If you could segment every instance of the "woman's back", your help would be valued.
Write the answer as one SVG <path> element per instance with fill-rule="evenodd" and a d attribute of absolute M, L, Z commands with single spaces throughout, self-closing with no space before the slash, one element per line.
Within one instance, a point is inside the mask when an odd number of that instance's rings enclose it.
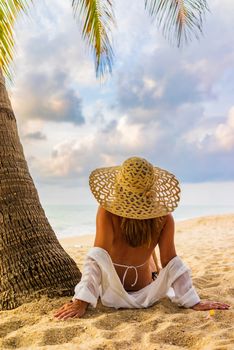
<path fill-rule="evenodd" d="M 152 239 L 150 245 L 144 244 L 143 246 L 131 247 L 124 237 L 121 227 L 121 222 L 122 218 L 107 211 L 104 208 L 100 207 L 97 214 L 97 231 L 96 235 L 95 246 L 98 246 L 106 250 L 109 254 L 113 262 L 117 273 L 122 282 L 124 278 L 124 286 L 126 290 L 131 291 L 139 290 L 152 282 L 152 274 L 156 269 L 152 254 L 157 244 L 164 225 L 166 220 L 166 216 L 155 219 L 155 229 L 152 234 Z M 131 266 L 131 268 L 127 268 L 127 266 Z M 127 265 L 125 266 L 118 266 L 120 265 Z M 136 269 L 133 268 L 134 265 Z"/>

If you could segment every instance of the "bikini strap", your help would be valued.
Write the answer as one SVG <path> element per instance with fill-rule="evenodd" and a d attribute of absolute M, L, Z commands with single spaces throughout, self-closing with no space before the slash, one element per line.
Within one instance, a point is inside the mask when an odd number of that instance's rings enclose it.
<path fill-rule="evenodd" d="M 146 262 L 140 265 L 136 266 L 131 265 L 129 266 L 130 265 L 125 265 L 114 263 L 113 264 L 113 265 L 121 267 L 125 267 L 126 268 L 125 272 L 123 276 L 123 287 L 124 285 L 125 280 L 128 270 L 130 269 L 134 269 L 135 273 L 135 280 L 133 284 L 131 284 L 132 287 L 136 285 L 138 278 L 138 273 L 137 268 L 138 268 L 144 265 L 149 261 L 147 260 Z"/>

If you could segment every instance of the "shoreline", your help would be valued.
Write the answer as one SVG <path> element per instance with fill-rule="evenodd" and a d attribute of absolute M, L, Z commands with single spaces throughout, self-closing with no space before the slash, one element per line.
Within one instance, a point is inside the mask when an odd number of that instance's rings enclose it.
<path fill-rule="evenodd" d="M 180 232 L 187 226 L 193 226 L 200 222 L 204 220 L 223 220 L 227 219 L 227 220 L 233 217 L 234 217 L 234 213 L 226 213 L 228 214 L 224 214 L 205 216 L 201 216 L 193 218 L 182 220 L 175 220 L 175 234 Z M 77 245 L 77 249 L 80 246 L 92 246 L 94 241 L 95 236 L 94 232 L 89 234 L 77 235 L 60 238 L 57 237 L 59 241 L 62 245 L 66 247 L 73 246 Z"/>

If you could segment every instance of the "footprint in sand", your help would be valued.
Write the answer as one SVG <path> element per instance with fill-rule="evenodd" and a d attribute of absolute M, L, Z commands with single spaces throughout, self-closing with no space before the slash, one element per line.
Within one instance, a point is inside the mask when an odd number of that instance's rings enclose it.
<path fill-rule="evenodd" d="M 212 280 L 218 276 L 213 275 L 209 275 L 209 277 L 206 276 L 208 275 L 204 275 L 204 277 L 197 277 L 193 278 L 193 283 L 196 288 L 200 289 L 216 287 L 220 286 L 220 282 L 218 281 L 214 281 Z"/>
<path fill-rule="evenodd" d="M 145 323 L 145 331 L 147 332 L 151 332 L 157 330 L 158 326 L 162 323 L 162 320 L 158 319 L 153 319 L 155 320 L 152 320 L 148 322 Z"/>
<path fill-rule="evenodd" d="M 2 344 L 4 349 L 14 349 L 18 348 L 22 346 L 31 350 L 35 345 L 42 346 L 46 345 L 50 345 L 63 344 L 69 342 L 74 338 L 80 336 L 84 331 L 84 327 L 75 325 L 72 325 L 67 327 L 63 326 L 63 327 L 50 328 L 49 330 L 38 330 L 40 331 L 34 330 L 28 330 L 25 334 L 21 334 L 16 336 L 14 335 L 10 335 L 3 340 Z M 40 343 L 35 344 L 35 339 L 41 339 Z"/>
<path fill-rule="evenodd" d="M 20 320 L 13 320 L 15 321 L 3 322 L 5 323 L 0 323 L 0 338 L 3 337 L 7 336 L 7 334 L 8 334 L 19 329 L 19 328 L 23 327 L 23 322 Z"/>
<path fill-rule="evenodd" d="M 114 339 L 116 338 L 117 340 L 119 336 L 119 332 L 105 330 L 105 332 L 104 330 L 101 334 L 103 338 L 109 340 Z"/>
<path fill-rule="evenodd" d="M 97 328 L 103 330 L 112 330 L 120 326 L 120 328 L 122 327 L 123 329 L 123 324 L 127 322 L 128 324 L 132 323 L 136 323 L 140 321 L 141 321 L 142 316 L 139 312 L 139 316 L 135 313 L 128 310 L 124 310 L 116 314 L 110 314 L 102 315 L 97 321 L 93 322 L 93 325 Z"/>
<path fill-rule="evenodd" d="M 103 315 L 99 320 L 94 322 L 93 325 L 95 327 L 101 330 L 112 330 L 119 326 L 121 326 L 123 322 L 122 318 L 116 315 L 118 317 L 114 317 L 107 315 Z"/>
<path fill-rule="evenodd" d="M 195 287 L 200 289 L 206 287 L 204 286 L 208 283 L 207 282 L 206 278 L 200 277 L 194 277 L 193 279 L 193 283 Z"/>
<path fill-rule="evenodd" d="M 163 344 L 167 344 L 171 346 L 171 349 L 173 345 L 174 346 L 182 348 L 189 349 L 193 347 L 197 342 L 198 340 L 197 336 L 193 335 L 191 331 L 189 334 L 188 330 L 185 330 L 184 325 L 177 325 L 175 326 L 169 326 L 165 329 L 162 331 L 157 332 L 150 335 L 150 341 L 153 343 Z"/>
<path fill-rule="evenodd" d="M 11 336 L 8 338 L 4 339 L 2 343 L 3 349 L 15 349 L 19 347 L 20 347 L 20 337 L 18 336 Z"/>
<path fill-rule="evenodd" d="M 78 337 L 84 332 L 84 327 L 75 325 L 70 325 L 72 326 L 64 327 L 49 328 L 51 329 L 45 331 L 43 335 L 41 343 L 39 345 L 43 346 L 44 345 L 50 345 L 63 344 L 71 341 L 73 338 Z"/>

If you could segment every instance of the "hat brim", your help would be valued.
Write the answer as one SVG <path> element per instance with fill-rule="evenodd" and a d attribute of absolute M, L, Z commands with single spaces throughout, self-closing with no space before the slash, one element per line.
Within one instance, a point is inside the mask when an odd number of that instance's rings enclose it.
<path fill-rule="evenodd" d="M 141 192 L 136 193 L 122 188 L 120 192 L 116 185 L 116 178 L 122 166 L 113 166 L 115 167 L 98 168 L 91 172 L 89 179 L 89 185 L 92 192 L 98 203 L 108 211 L 116 215 L 123 217 L 135 219 L 147 219 L 154 218 L 166 215 L 174 210 L 178 205 L 180 198 L 180 191 L 179 182 L 174 175 L 165 170 L 158 167 L 154 167 L 155 180 L 149 195 L 147 193 Z"/>

